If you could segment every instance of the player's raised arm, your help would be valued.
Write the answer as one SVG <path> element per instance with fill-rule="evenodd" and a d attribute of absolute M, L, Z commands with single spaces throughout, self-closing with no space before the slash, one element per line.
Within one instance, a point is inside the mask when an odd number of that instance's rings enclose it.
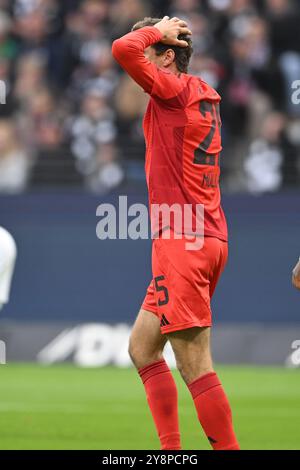
<path fill-rule="evenodd" d="M 114 41 L 112 47 L 112 53 L 115 59 L 128 74 L 148 93 L 151 93 L 155 77 L 154 65 L 145 57 L 144 52 L 145 49 L 155 43 L 160 41 L 162 35 L 158 29 L 150 26 L 148 26 L 137 31 L 133 31 Z"/>
<path fill-rule="evenodd" d="M 300 258 L 299 260 L 293 271 L 292 281 L 294 286 L 299 289 L 300 289 Z"/>
<path fill-rule="evenodd" d="M 112 54 L 116 60 L 129 75 L 149 94 L 153 94 L 154 83 L 156 85 L 154 94 L 163 99 L 167 99 L 175 95 L 181 91 L 181 85 L 177 75 L 183 70 L 177 70 L 176 63 L 176 53 L 174 48 L 189 48 L 190 43 L 178 36 L 191 34 L 185 22 L 177 18 L 172 18 L 164 17 L 162 20 L 150 26 L 139 27 L 139 24 L 147 23 L 147 19 L 135 25 L 134 30 L 119 39 L 114 41 L 112 47 Z M 150 47 L 158 43 L 163 46 L 163 51 L 158 51 Z M 170 44 L 170 48 L 164 47 Z"/>

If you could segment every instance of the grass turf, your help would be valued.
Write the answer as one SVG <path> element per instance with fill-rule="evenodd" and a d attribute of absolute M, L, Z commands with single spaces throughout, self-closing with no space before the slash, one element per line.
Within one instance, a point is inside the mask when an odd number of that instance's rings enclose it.
<path fill-rule="evenodd" d="M 62 365 L 47 367 L 28 364 L 9 364 L 0 368 L 0 449 L 159 449 L 158 442 L 146 403 L 141 383 L 134 370 L 110 368 L 96 369 L 80 369 L 70 365 Z M 227 367 L 217 368 L 232 404 L 237 434 L 243 449 L 300 449 L 300 409 L 299 402 L 300 374 L 298 370 L 286 370 L 277 368 Z M 210 449 L 197 420 L 192 401 L 186 388 L 176 372 L 180 398 L 180 419 L 183 449 Z"/>

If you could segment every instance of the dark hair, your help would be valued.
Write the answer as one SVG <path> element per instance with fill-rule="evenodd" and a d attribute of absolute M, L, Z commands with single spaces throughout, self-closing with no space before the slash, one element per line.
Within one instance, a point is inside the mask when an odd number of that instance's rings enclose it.
<path fill-rule="evenodd" d="M 187 47 L 174 46 L 165 44 L 159 42 L 152 45 L 156 52 L 156 55 L 161 55 L 169 49 L 173 50 L 175 54 L 175 61 L 177 68 L 180 72 L 186 73 L 187 72 L 190 59 L 193 52 L 192 43 L 190 36 L 180 34 L 177 39 L 184 40 L 188 43 Z M 140 29 L 146 26 L 153 26 L 162 20 L 159 18 L 145 17 L 144 19 L 138 22 L 132 27 L 132 31 Z"/>

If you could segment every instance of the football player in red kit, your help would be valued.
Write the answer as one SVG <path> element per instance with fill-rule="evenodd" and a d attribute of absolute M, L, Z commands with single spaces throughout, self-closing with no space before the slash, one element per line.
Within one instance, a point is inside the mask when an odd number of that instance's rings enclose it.
<path fill-rule="evenodd" d="M 211 298 L 227 260 L 227 225 L 220 203 L 220 190 L 219 186 L 221 145 L 219 104 L 220 100 L 218 93 L 200 78 L 188 74 L 187 70 L 192 51 L 191 32 L 185 22 L 177 18 L 164 17 L 163 19 L 146 18 L 133 26 L 132 31 L 113 43 L 112 54 L 126 72 L 151 96 L 143 123 L 146 145 L 146 176 L 149 194 L 150 210 L 155 205 L 192 207 L 195 217 L 195 207 L 200 204 L 204 207 L 204 224 L 202 229 L 193 233 L 202 240 L 201 249 L 188 251 L 186 242 L 189 234 L 185 226 L 182 238 L 175 236 L 176 230 L 173 219 L 168 226 L 159 223 L 159 236 L 153 240 L 152 257 L 153 278 L 131 334 L 129 352 L 144 384 L 148 402 L 156 426 L 162 449 L 176 450 L 181 448 L 178 414 L 177 391 L 173 377 L 163 357 L 164 346 L 169 340 L 175 355 L 177 366 L 192 395 L 201 425 L 214 450 L 238 450 L 239 446 L 233 428 L 230 405 L 218 377 L 213 368 L 210 348 Z M 170 238 L 161 236 L 167 228 L 170 233 Z"/>

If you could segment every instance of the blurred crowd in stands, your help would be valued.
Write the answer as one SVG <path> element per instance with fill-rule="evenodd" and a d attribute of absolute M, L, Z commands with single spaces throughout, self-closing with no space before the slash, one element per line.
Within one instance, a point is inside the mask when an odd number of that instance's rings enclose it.
<path fill-rule="evenodd" d="M 194 53 L 189 72 L 200 76 L 219 91 L 222 97 L 222 130 L 224 150 L 222 156 L 224 190 L 231 191 L 270 192 L 297 186 L 300 181 L 300 102 L 300 1 L 285 0 L 6 0 L 0 0 L 0 79 L 6 83 L 6 104 L 0 104 L 0 193 L 17 193 L 36 186 L 70 185 L 86 187 L 93 191 L 104 192 L 125 183 L 143 180 L 144 143 L 141 124 L 148 97 L 119 68 L 111 56 L 111 42 L 130 30 L 135 22 L 147 16 L 175 15 L 187 20 L 193 32 Z"/>

